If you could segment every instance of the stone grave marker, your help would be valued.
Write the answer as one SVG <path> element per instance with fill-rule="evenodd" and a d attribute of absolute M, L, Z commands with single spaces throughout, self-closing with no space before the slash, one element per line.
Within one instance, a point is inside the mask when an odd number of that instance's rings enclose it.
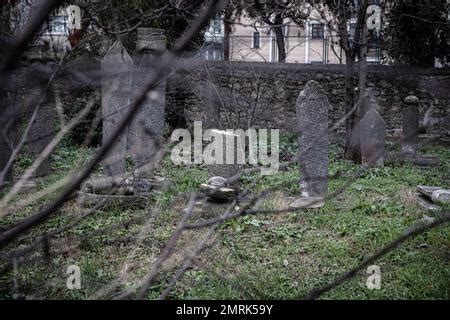
<path fill-rule="evenodd" d="M 102 101 L 103 131 L 103 143 L 105 143 L 122 119 L 126 111 L 126 106 L 130 105 L 131 89 L 131 70 L 133 61 L 126 50 L 120 42 L 116 42 L 107 53 L 101 62 L 101 79 Z M 122 134 L 109 151 L 103 163 L 106 175 L 111 176 L 120 175 L 125 173 L 125 167 L 127 138 L 126 134 Z"/>
<path fill-rule="evenodd" d="M 404 101 L 404 106 L 402 112 L 403 120 L 403 137 L 402 152 L 406 154 L 415 154 L 418 146 L 419 138 L 419 100 L 415 95 L 411 95 L 406 97 Z"/>
<path fill-rule="evenodd" d="M 140 107 L 136 115 L 130 124 L 128 132 L 128 153 L 133 157 L 135 168 L 135 177 L 138 178 L 150 179 L 154 178 L 154 170 L 153 159 L 157 150 L 157 145 L 160 143 L 164 128 L 165 120 L 165 105 L 166 81 L 163 80 L 154 88 L 147 93 L 147 98 Z M 143 28 L 138 28 L 137 42 L 136 46 L 137 54 L 133 68 L 132 93 L 134 99 L 140 94 L 159 61 L 159 57 L 166 48 L 166 37 L 163 29 Z"/>
<path fill-rule="evenodd" d="M 358 124 L 357 129 L 360 137 L 361 149 L 361 154 L 362 164 L 369 164 L 373 166 L 384 166 L 385 151 L 386 123 L 380 115 L 374 108 L 370 108 Z"/>
<path fill-rule="evenodd" d="M 299 143 L 300 189 L 300 197 L 290 205 L 295 208 L 305 208 L 320 207 L 324 205 L 324 198 L 327 194 L 328 190 L 328 165 L 329 161 L 328 156 L 329 145 L 328 134 L 328 114 L 329 102 L 325 92 L 318 82 L 313 80 L 308 82 L 298 98 L 296 106 L 297 122 L 297 130 L 299 134 Z"/>

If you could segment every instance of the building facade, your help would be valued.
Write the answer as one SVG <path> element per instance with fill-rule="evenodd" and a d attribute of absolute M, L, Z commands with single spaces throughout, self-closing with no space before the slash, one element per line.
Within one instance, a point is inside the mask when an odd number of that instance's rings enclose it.
<path fill-rule="evenodd" d="M 67 52 L 79 42 L 81 34 L 81 8 L 75 4 L 83 1 L 74 0 L 74 4 L 60 7 L 53 12 L 47 19 L 39 32 L 34 38 L 31 44 L 31 49 L 28 53 L 30 58 L 57 58 Z M 10 13 L 9 26 L 11 36 L 16 36 L 22 33 L 32 15 L 42 3 L 45 0 L 20 0 L 15 2 L 13 8 Z"/>
<path fill-rule="evenodd" d="M 231 25 L 231 32 L 228 36 L 228 41 L 224 43 L 224 24 L 220 17 L 216 17 L 211 22 L 207 30 L 204 57 L 210 60 L 219 60 L 225 56 L 219 52 L 212 54 L 212 51 L 228 51 L 229 61 L 277 62 L 279 55 L 275 34 L 267 24 L 257 22 L 244 14 Z M 337 64 L 345 62 L 345 56 L 339 45 L 339 37 L 333 30 L 329 30 L 326 23 L 318 12 L 313 10 L 302 27 L 289 20 L 284 21 L 283 30 L 287 63 L 328 64 Z M 380 45 L 376 38 L 372 37 L 369 42 L 368 55 L 368 64 L 380 64 L 382 58 Z M 352 19 L 348 26 L 349 36 L 353 38 L 357 19 Z"/>

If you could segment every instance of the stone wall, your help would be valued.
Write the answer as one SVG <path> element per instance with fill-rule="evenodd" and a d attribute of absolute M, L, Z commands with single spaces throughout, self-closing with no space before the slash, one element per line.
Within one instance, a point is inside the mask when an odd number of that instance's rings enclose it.
<path fill-rule="evenodd" d="M 169 79 L 167 91 L 167 109 L 173 114 L 184 113 L 188 123 L 194 120 L 202 120 L 205 116 L 204 107 L 208 100 L 205 96 L 204 90 L 211 81 L 218 98 L 218 102 L 221 106 L 220 115 L 225 121 L 229 118 L 228 111 L 237 116 L 239 122 L 228 125 L 241 127 L 252 121 L 252 126 L 260 126 L 283 129 L 291 131 L 294 127 L 295 113 L 295 102 L 300 92 L 309 80 L 314 79 L 322 85 L 326 92 L 331 105 L 329 112 L 330 126 L 335 124 L 345 113 L 344 96 L 345 91 L 344 80 L 345 65 L 314 65 L 296 64 L 225 62 L 209 61 L 196 62 L 185 61 L 179 72 Z M 400 129 L 402 120 L 401 111 L 404 98 L 412 93 L 420 98 L 421 122 L 426 119 L 428 126 L 427 133 L 449 134 L 450 126 L 448 107 L 450 103 L 450 70 L 422 69 L 377 65 L 368 67 L 368 89 L 377 108 L 385 120 L 389 129 Z"/>

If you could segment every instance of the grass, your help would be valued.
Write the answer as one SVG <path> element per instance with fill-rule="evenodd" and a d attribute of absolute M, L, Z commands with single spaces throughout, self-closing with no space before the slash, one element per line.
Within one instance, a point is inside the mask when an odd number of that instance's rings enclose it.
<path fill-rule="evenodd" d="M 450 151 L 444 147 L 428 146 L 420 152 L 437 155 L 442 163 L 436 168 L 420 169 L 414 166 L 392 164 L 382 167 L 370 169 L 341 194 L 326 203 L 323 208 L 289 213 L 247 216 L 224 223 L 215 235 L 214 245 L 197 258 L 169 296 L 172 299 L 299 299 L 314 287 L 324 285 L 355 265 L 416 223 L 423 215 L 438 216 L 444 212 L 427 212 L 419 208 L 409 193 L 419 184 L 438 185 L 449 189 L 448 180 Z M 129 286 L 147 272 L 168 240 L 181 216 L 182 209 L 186 207 L 187 197 L 176 198 L 179 193 L 193 191 L 208 177 L 203 166 L 175 167 L 166 159 L 159 172 L 170 180 L 168 191 L 154 195 L 148 206 L 155 209 L 152 224 L 147 228 L 142 228 L 142 224 L 121 228 L 115 228 L 110 232 L 95 234 L 96 230 L 146 214 L 146 210 L 125 210 L 115 207 L 100 211 L 82 221 L 77 227 L 51 241 L 49 255 L 40 250 L 33 254 L 34 260 L 22 263 L 15 272 L 11 271 L 0 276 L 0 298 L 9 299 L 19 292 L 27 297 L 61 299 L 86 299 L 114 280 L 125 262 L 129 271 L 124 286 Z M 381 290 L 369 290 L 366 286 L 367 275 L 364 269 L 355 277 L 322 296 L 321 299 L 450 299 L 450 276 L 450 228 L 445 225 L 408 241 L 375 263 L 381 267 Z M 278 209 L 288 207 L 289 199 L 297 193 L 298 169 L 294 166 L 275 175 L 262 178 L 259 174 L 245 176 L 241 183 L 244 189 L 255 183 L 250 190 L 254 193 L 283 183 L 287 186 L 265 198 L 260 207 L 268 209 Z M 148 293 L 148 299 L 156 298 L 165 287 L 190 246 L 205 233 L 201 231 L 186 232 L 181 239 L 172 258 L 165 263 L 162 271 Z M 39 189 L 59 180 L 70 170 L 85 162 L 94 151 L 65 146 L 54 155 L 55 174 L 39 182 Z M 76 218 L 83 210 L 71 201 L 46 222 L 18 241 L 14 245 L 24 245 L 45 230 L 52 230 Z M 339 158 L 340 148 L 333 146 L 330 153 L 330 175 L 337 175 L 329 183 L 330 192 L 340 190 L 359 167 Z M 0 221 L 0 228 L 30 214 L 54 197 L 53 193 Z M 66 268 L 72 264 L 80 266 L 82 274 L 82 290 L 66 290 Z M 282 158 L 287 161 L 295 150 L 295 139 L 283 138 Z M 22 159 L 23 167 L 30 163 L 29 159 Z M 134 240 L 139 236 L 142 240 L 138 246 Z M 91 235 L 82 242 L 78 237 Z M 201 214 L 196 214 L 193 219 L 202 219 Z M 29 195 L 18 196 L 18 202 Z M 14 248 L 10 246 L 3 251 Z"/>

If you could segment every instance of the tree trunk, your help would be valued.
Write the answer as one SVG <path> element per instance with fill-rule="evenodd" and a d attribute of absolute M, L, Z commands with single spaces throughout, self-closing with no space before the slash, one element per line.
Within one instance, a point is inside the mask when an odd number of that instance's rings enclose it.
<path fill-rule="evenodd" d="M 346 141 L 344 158 L 352 161 L 356 163 L 361 163 L 361 152 L 359 136 L 357 125 L 364 115 L 366 111 L 366 99 L 367 67 L 367 42 L 368 38 L 367 17 L 367 0 L 362 0 L 359 9 L 357 27 L 353 46 L 347 46 L 346 55 L 346 98 L 347 112 L 357 107 L 346 122 Z M 358 55 L 358 101 L 355 102 L 353 90 L 354 82 L 354 69 L 356 52 Z M 340 28 L 340 36 L 348 40 L 346 28 Z M 350 92 L 351 85 L 351 94 Z"/>
<path fill-rule="evenodd" d="M 366 96 L 367 78 L 367 44 L 368 34 L 367 25 L 364 23 L 361 36 L 360 45 L 358 49 L 358 97 L 356 109 L 351 117 L 350 125 L 350 131 L 347 138 L 351 140 L 348 141 L 348 148 L 346 148 L 346 159 L 351 160 L 356 163 L 362 163 L 361 154 L 361 142 L 359 138 L 358 128 L 357 125 L 364 116 L 368 109 Z M 352 69 L 355 62 L 351 59 Z M 353 73 L 352 78 L 353 80 L 354 75 Z"/>
<path fill-rule="evenodd" d="M 225 61 L 229 61 L 230 59 L 230 35 L 232 31 L 230 22 L 231 18 L 230 14 L 227 12 L 225 13 L 224 26 L 224 52 L 224 59 Z"/>
<path fill-rule="evenodd" d="M 286 57 L 285 42 L 283 31 L 283 19 L 281 15 L 277 14 L 275 18 L 273 29 L 275 33 L 277 46 L 278 50 L 278 62 L 283 63 L 286 61 Z"/>
<path fill-rule="evenodd" d="M 361 118 L 364 116 L 367 111 L 366 93 L 367 81 L 367 63 L 368 41 L 368 29 L 366 21 L 363 25 L 361 38 L 359 50 L 358 54 L 358 80 L 359 98 L 361 102 L 359 113 Z"/>
<path fill-rule="evenodd" d="M 355 61 L 352 52 L 347 31 L 347 24 L 344 19 L 339 25 L 339 36 L 341 40 L 341 47 L 345 53 L 345 98 L 346 114 L 353 110 L 355 101 L 354 96 L 355 79 L 354 78 Z M 355 120 L 355 112 L 346 119 L 346 132 L 345 141 L 344 158 L 348 160 L 353 160 L 358 157 L 358 151 L 355 147 L 352 138 L 352 130 L 354 126 Z"/>
<path fill-rule="evenodd" d="M 354 140 L 355 136 L 353 130 L 358 120 L 357 117 L 357 113 L 355 110 L 346 120 L 346 135 L 344 157 L 345 159 L 354 161 L 359 158 L 359 152 L 358 147 Z M 354 107 L 355 102 L 354 99 L 354 72 L 355 62 L 353 58 L 350 53 L 346 53 L 346 60 L 345 83 L 345 93 L 346 113 L 350 112 Z"/>

